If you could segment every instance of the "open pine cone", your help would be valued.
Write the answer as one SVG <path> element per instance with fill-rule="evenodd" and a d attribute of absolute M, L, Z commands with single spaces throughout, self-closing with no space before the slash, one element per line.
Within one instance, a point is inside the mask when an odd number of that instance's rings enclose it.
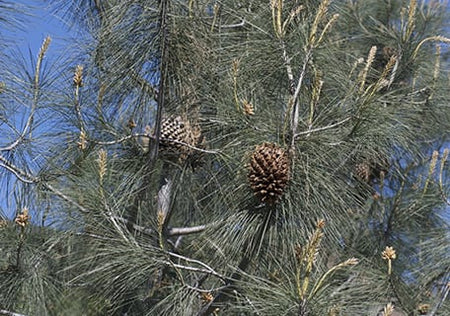
<path fill-rule="evenodd" d="M 190 133 L 190 124 L 181 117 L 179 116 L 174 117 L 170 116 L 171 117 L 164 118 L 161 123 L 161 130 L 160 143 L 162 147 L 168 147 L 179 148 L 177 149 L 183 148 L 183 145 L 177 142 L 187 143 L 188 134 Z"/>
<path fill-rule="evenodd" d="M 290 165 L 288 155 L 286 151 L 275 144 L 268 143 L 264 143 L 257 146 L 252 154 L 249 169 L 248 179 L 251 187 L 257 196 L 265 203 L 272 204 L 283 194 L 288 182 Z"/>
<path fill-rule="evenodd" d="M 388 171 L 389 167 L 389 163 L 388 159 L 384 157 L 380 157 L 379 159 L 368 159 L 355 165 L 355 174 L 358 179 L 366 183 L 372 183 L 376 180 L 380 180 L 380 179 L 384 178 Z"/>
<path fill-rule="evenodd" d="M 163 119 L 161 123 L 161 135 L 160 140 L 161 152 L 167 154 L 179 156 L 180 160 L 184 160 L 194 149 L 188 146 L 199 147 L 202 137 L 200 128 L 198 125 L 192 126 L 188 120 L 180 116 L 170 116 Z"/>

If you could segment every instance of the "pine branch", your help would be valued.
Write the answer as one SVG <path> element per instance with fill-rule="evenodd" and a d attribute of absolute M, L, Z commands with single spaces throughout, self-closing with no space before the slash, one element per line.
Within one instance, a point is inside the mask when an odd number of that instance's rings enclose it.
<path fill-rule="evenodd" d="M 147 173 L 143 180 L 142 187 L 144 188 L 136 198 L 133 206 L 130 212 L 130 222 L 128 229 L 132 229 L 137 220 L 138 216 L 139 205 L 145 197 L 148 185 L 151 183 L 151 179 L 158 155 L 158 151 L 161 133 L 162 112 L 165 106 L 166 88 L 166 82 L 168 79 L 169 52 L 168 31 L 168 0 L 160 0 L 159 16 L 160 38 L 159 37 L 160 49 L 160 63 L 159 84 L 157 96 L 157 111 L 152 141 L 149 145 L 148 158 L 146 167 L 147 169 Z"/>
<path fill-rule="evenodd" d="M 251 262 L 254 256 L 258 254 L 265 234 L 268 229 L 269 224 L 273 209 L 266 210 L 264 221 L 259 228 L 259 229 L 254 237 L 250 237 L 244 245 L 242 250 L 243 256 L 236 270 L 231 277 L 227 279 L 227 285 L 220 291 L 215 295 L 214 299 L 202 308 L 197 314 L 197 316 L 203 316 L 210 315 L 217 308 L 219 304 L 227 299 L 227 294 L 235 289 L 235 284 L 242 276 L 242 272 L 246 270 Z"/>
<path fill-rule="evenodd" d="M 221 275 L 218 273 L 212 268 L 208 265 L 198 260 L 189 258 L 172 252 L 168 252 L 169 255 L 176 258 L 181 259 L 187 262 L 195 263 L 201 266 L 212 273 L 214 275 Z M 223 279 L 224 279 L 224 277 L 220 277 Z"/>
<path fill-rule="evenodd" d="M 47 51 L 51 41 L 51 39 L 48 35 L 44 40 L 39 52 L 35 68 L 33 84 L 33 96 L 30 113 L 29 114 L 25 125 L 21 133 L 14 142 L 7 146 L 0 149 L 0 151 L 10 151 L 16 148 L 25 138 L 27 134 L 31 134 L 35 113 L 38 105 L 40 89 L 40 77 L 41 65 L 46 52 Z"/>

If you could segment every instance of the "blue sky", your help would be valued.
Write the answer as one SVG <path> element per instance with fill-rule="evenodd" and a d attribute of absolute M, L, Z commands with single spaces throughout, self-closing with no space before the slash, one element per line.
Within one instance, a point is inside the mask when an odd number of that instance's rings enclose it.
<path fill-rule="evenodd" d="M 26 17 L 26 20 L 21 28 L 9 31 L 6 35 L 13 38 L 16 45 L 25 56 L 28 55 L 28 51 L 30 48 L 33 55 L 36 55 L 45 37 L 49 35 L 52 39 L 51 49 L 48 51 L 49 56 L 57 56 L 66 45 L 64 44 L 71 38 L 71 33 L 67 25 L 50 12 L 48 5 L 48 1 L 38 0 L 16 0 L 15 3 L 19 6 L 30 6 L 25 10 L 30 16 Z"/>

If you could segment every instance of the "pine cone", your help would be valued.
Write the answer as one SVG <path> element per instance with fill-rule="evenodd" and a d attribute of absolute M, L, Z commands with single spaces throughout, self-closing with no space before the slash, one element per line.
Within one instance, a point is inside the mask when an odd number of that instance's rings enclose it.
<path fill-rule="evenodd" d="M 372 183 L 376 180 L 380 180 L 380 179 L 384 178 L 388 171 L 389 167 L 389 160 L 385 157 L 380 157 L 377 159 L 368 159 L 362 162 L 355 165 L 355 174 L 357 178 L 364 182 L 368 183 Z"/>
<path fill-rule="evenodd" d="M 162 147 L 166 147 L 180 149 L 184 148 L 183 144 L 178 143 L 187 143 L 188 134 L 190 133 L 190 123 L 179 116 L 175 117 L 171 116 L 170 117 L 163 119 L 161 123 L 161 137 L 160 144 Z"/>
<path fill-rule="evenodd" d="M 257 146 L 251 157 L 248 178 L 251 187 L 257 196 L 264 202 L 272 205 L 283 193 L 289 179 L 289 171 L 290 167 L 288 155 L 286 151 L 275 144 L 268 143 L 264 143 Z"/>
<path fill-rule="evenodd" d="M 160 140 L 161 150 L 162 153 L 175 155 L 182 161 L 196 150 L 188 146 L 197 147 L 201 146 L 202 136 L 200 126 L 196 125 L 192 126 L 188 120 L 180 116 L 171 116 L 164 119 L 161 123 L 161 136 Z"/>
<path fill-rule="evenodd" d="M 365 162 L 361 163 L 360 163 L 355 166 L 355 174 L 357 178 L 364 182 L 369 183 L 371 178 L 371 169 L 369 164 Z"/>

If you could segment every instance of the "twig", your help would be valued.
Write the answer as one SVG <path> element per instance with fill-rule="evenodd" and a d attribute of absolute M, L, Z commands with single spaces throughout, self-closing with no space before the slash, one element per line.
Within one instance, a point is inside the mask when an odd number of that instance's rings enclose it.
<path fill-rule="evenodd" d="M 75 235 L 78 236 L 94 238 L 107 241 L 111 241 L 114 239 L 106 237 L 95 234 L 83 232 L 76 232 Z"/>
<path fill-rule="evenodd" d="M 7 161 L 4 157 L 0 156 L 0 162 L 1 160 L 0 166 L 6 169 L 11 172 L 21 181 L 28 184 L 32 184 L 36 182 L 36 180 L 30 178 L 25 172 L 21 170 L 11 163 Z"/>
<path fill-rule="evenodd" d="M 211 271 L 217 274 L 217 272 L 212 268 L 206 264 L 198 260 L 186 257 L 175 253 L 169 252 L 168 252 L 170 256 L 181 259 L 188 262 L 195 263 L 201 266 L 206 269 Z"/>
<path fill-rule="evenodd" d="M 202 232 L 208 228 L 209 227 L 214 225 L 214 223 L 211 224 L 213 225 L 202 225 L 191 227 L 179 227 L 169 228 L 167 233 L 169 237 L 170 236 L 186 235 L 191 234 Z"/>
<path fill-rule="evenodd" d="M 243 27 L 246 23 L 246 22 L 244 18 L 241 22 L 233 24 L 225 25 L 220 25 L 220 28 L 224 29 L 231 28 Z"/>
<path fill-rule="evenodd" d="M 285 65 L 290 86 L 289 88 L 291 95 L 294 94 L 295 90 L 295 81 L 291 64 L 291 58 L 288 56 L 285 44 L 286 43 L 282 40 L 280 40 L 280 44 L 283 52 L 283 58 Z"/>
<path fill-rule="evenodd" d="M 43 183 L 43 186 L 48 189 L 56 195 L 67 202 L 68 202 L 73 205 L 77 208 L 82 212 L 84 213 L 88 213 L 89 211 L 89 210 L 78 203 L 60 191 L 49 184 L 45 183 Z"/>
<path fill-rule="evenodd" d="M 42 182 L 39 178 L 35 177 L 19 168 L 0 155 L 0 162 L 1 160 L 0 166 L 3 167 L 14 174 L 19 180 L 25 183 L 32 184 L 42 183 L 43 186 L 64 200 L 72 204 L 76 207 L 82 212 L 87 213 L 88 209 L 85 208 L 57 189 L 51 185 L 47 183 Z"/>
<path fill-rule="evenodd" d="M 228 280 L 227 279 L 226 277 L 222 275 L 211 270 L 193 267 L 176 264 L 172 262 L 163 261 L 164 264 L 180 269 L 188 271 L 204 273 L 215 276 L 224 281 Z"/>
<path fill-rule="evenodd" d="M 445 289 L 443 290 L 443 294 L 441 298 L 438 302 L 434 307 L 429 316 L 434 316 L 437 312 L 438 310 L 446 299 L 450 290 L 450 283 L 448 283 L 445 285 Z"/>
<path fill-rule="evenodd" d="M 120 217 L 114 216 L 114 219 L 126 225 L 131 227 L 135 230 L 140 232 L 146 235 L 153 236 L 155 236 L 155 232 L 156 233 L 153 229 L 141 226 L 133 223 L 133 224 L 128 220 L 124 218 Z"/>
<path fill-rule="evenodd" d="M 291 133 L 292 137 L 290 146 L 292 151 L 294 149 L 295 141 L 295 136 L 297 133 L 298 124 L 299 120 L 299 104 L 298 97 L 302 86 L 303 80 L 306 74 L 307 66 L 311 57 L 312 51 L 311 46 L 306 52 L 303 62 L 302 70 L 301 71 L 296 88 L 292 97 L 294 103 L 292 112 L 291 123 Z"/>
<path fill-rule="evenodd" d="M 147 137 L 151 139 L 156 140 L 156 136 L 147 134 L 148 133 L 133 133 L 135 134 L 125 136 L 120 138 L 116 140 L 108 141 L 96 141 L 90 140 L 96 144 L 101 145 L 113 145 L 118 144 L 130 139 L 134 138 L 143 137 Z M 184 142 L 173 139 L 165 138 L 160 138 L 160 141 L 171 142 L 169 143 L 179 144 L 185 146 L 189 148 L 203 153 L 218 154 L 220 153 L 220 151 L 212 150 L 207 150 L 196 147 Z"/>
<path fill-rule="evenodd" d="M 207 289 L 201 289 L 193 286 L 187 285 L 189 284 L 184 284 L 187 288 L 192 290 L 195 291 L 202 293 L 210 293 L 223 290 L 223 289 L 227 287 L 226 285 L 224 286 L 219 287 L 215 288 Z"/>
<path fill-rule="evenodd" d="M 92 142 L 99 145 L 110 145 L 119 144 L 125 141 L 133 138 L 142 137 L 147 137 L 151 138 L 153 137 L 145 133 L 136 133 L 134 134 L 125 136 L 121 138 L 115 140 L 109 141 L 99 141 L 89 140 Z"/>
<path fill-rule="evenodd" d="M 122 228 L 118 223 L 118 221 L 117 219 L 109 209 L 108 205 L 105 204 L 105 207 L 108 208 L 108 211 L 104 213 L 111 222 L 116 230 L 124 240 L 128 243 L 130 243 L 130 238 L 136 247 L 138 244 L 131 234 L 129 239 L 126 234 Z"/>
<path fill-rule="evenodd" d="M 202 232 L 208 228 L 218 224 L 221 222 L 216 222 L 208 225 L 202 225 L 190 227 L 178 227 L 168 228 L 167 235 L 170 236 L 176 236 L 192 234 Z M 146 235 L 155 236 L 156 231 L 150 228 L 134 224 L 132 226 L 134 230 L 138 231 Z M 114 219 L 127 225 L 131 225 L 130 221 L 122 217 L 114 216 Z"/>
<path fill-rule="evenodd" d="M 13 312 L 12 312 L 5 310 L 1 309 L 0 312 L 1 315 L 14 316 L 26 316 L 26 315 Z"/>
<path fill-rule="evenodd" d="M 172 188 L 173 182 L 170 177 L 165 177 L 164 180 L 165 184 L 162 185 L 158 192 L 157 197 L 158 224 L 161 224 L 166 229 L 167 222 L 170 216 L 170 207 L 172 195 Z M 158 222 L 161 220 L 161 223 Z"/>
<path fill-rule="evenodd" d="M 44 40 L 39 52 L 36 64 L 33 85 L 33 98 L 30 112 L 26 123 L 23 129 L 21 134 L 19 135 L 15 141 L 8 146 L 1 148 L 0 147 L 0 151 L 8 151 L 12 150 L 20 144 L 24 139 L 26 134 L 31 132 L 32 126 L 34 119 L 34 115 L 37 107 L 39 95 L 39 87 L 40 81 L 39 83 L 40 75 L 39 77 L 42 61 L 51 41 L 51 39 L 48 35 Z"/>
<path fill-rule="evenodd" d="M 295 134 L 295 138 L 296 137 L 303 135 L 308 135 L 314 132 L 317 132 L 322 131 L 336 127 L 343 124 L 351 119 L 353 117 L 348 117 L 336 123 L 323 127 L 313 129 Z"/>

